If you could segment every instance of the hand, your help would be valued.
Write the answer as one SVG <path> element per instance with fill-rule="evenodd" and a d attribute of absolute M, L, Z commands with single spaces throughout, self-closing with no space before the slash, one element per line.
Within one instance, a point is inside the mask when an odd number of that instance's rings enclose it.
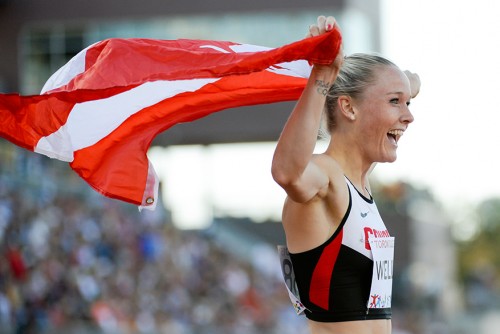
<path fill-rule="evenodd" d="M 421 82 L 418 74 L 410 72 L 411 71 L 405 70 L 404 72 L 408 79 L 409 79 L 411 91 L 411 97 L 414 98 L 417 96 L 420 90 L 421 84 Z"/>
<path fill-rule="evenodd" d="M 330 16 L 326 17 L 321 15 L 317 19 L 317 24 L 310 25 L 308 35 L 307 33 L 306 37 L 311 37 L 320 35 L 330 31 L 336 28 L 340 31 L 340 28 L 337 23 L 334 17 Z M 329 67 L 335 70 L 335 72 L 338 72 L 341 66 L 344 59 L 343 47 L 341 46 L 336 58 L 333 62 Z M 315 67 L 319 67 L 319 65 L 315 65 Z"/>

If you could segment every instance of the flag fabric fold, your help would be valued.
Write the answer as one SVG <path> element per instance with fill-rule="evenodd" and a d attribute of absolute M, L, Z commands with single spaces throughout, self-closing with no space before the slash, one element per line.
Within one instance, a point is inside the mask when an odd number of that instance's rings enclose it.
<path fill-rule="evenodd" d="M 70 163 L 71 168 L 96 190 L 106 196 L 134 204 L 142 208 L 155 209 L 158 188 L 158 178 L 146 154 L 149 147 L 156 135 L 179 123 L 192 121 L 227 108 L 299 99 L 311 69 L 310 63 L 329 64 L 335 59 L 341 44 L 341 35 L 336 29 L 328 33 L 275 48 L 271 48 L 230 42 L 195 40 L 110 39 L 96 43 L 83 50 L 49 78 L 42 90 L 42 95 L 24 96 L 16 94 L 0 94 L 0 136 L 23 148 Z"/>

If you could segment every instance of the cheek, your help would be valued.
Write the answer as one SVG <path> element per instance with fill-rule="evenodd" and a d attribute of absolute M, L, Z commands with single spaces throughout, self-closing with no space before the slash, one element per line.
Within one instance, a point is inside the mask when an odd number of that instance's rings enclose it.
<path fill-rule="evenodd" d="M 364 126 L 366 131 L 368 131 L 371 133 L 376 133 L 380 135 L 386 135 L 388 131 L 392 128 L 397 120 L 391 112 L 391 110 L 384 109 L 380 107 L 378 108 L 375 106 L 365 114 L 364 121 L 365 125 Z"/>
<path fill-rule="evenodd" d="M 377 115 L 374 111 L 367 115 L 363 118 L 363 131 L 362 131 L 365 136 L 371 136 L 374 141 L 376 136 L 379 136 L 387 131 L 387 127 L 384 124 L 383 120 L 379 117 L 377 117 Z"/>

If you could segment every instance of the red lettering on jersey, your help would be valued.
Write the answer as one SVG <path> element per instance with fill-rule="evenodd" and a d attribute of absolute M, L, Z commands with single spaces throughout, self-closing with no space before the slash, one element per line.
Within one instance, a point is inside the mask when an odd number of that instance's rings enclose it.
<path fill-rule="evenodd" d="M 365 249 L 370 250 L 371 250 L 370 244 L 369 243 L 369 239 L 370 235 L 374 237 L 375 238 L 381 238 L 390 237 L 390 235 L 387 229 L 382 231 L 380 231 L 373 229 L 369 227 L 364 227 L 364 235 L 365 245 Z"/>
<path fill-rule="evenodd" d="M 369 242 L 369 235 L 373 235 L 374 234 L 372 229 L 368 227 L 366 227 L 365 226 L 364 231 L 365 249 L 370 250 L 372 250 L 371 249 Z"/>

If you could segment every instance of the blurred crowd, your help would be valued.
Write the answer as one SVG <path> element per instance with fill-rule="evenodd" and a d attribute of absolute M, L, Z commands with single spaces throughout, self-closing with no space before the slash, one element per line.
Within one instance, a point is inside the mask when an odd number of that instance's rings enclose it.
<path fill-rule="evenodd" d="M 0 333 L 200 333 L 301 333 L 306 321 L 294 313 L 283 284 L 276 276 L 262 271 L 225 248 L 205 231 L 181 231 L 175 228 L 164 210 L 138 212 L 136 206 L 126 205 L 94 193 L 62 191 L 58 188 L 15 182 L 3 173 L 0 180 Z M 49 175 L 44 177 L 44 184 L 57 183 Z"/>
<path fill-rule="evenodd" d="M 159 206 L 155 211 L 138 211 L 137 207 L 107 198 L 94 191 L 69 169 L 68 165 L 26 152 L 12 149 L 0 143 L 0 334 L 62 333 L 67 334 L 199 334 L 255 334 L 308 333 L 305 317 L 295 315 L 281 277 L 275 245 L 267 245 L 267 251 L 247 236 L 246 242 L 231 241 L 221 238 L 233 221 L 204 230 L 177 230 L 168 211 Z M 466 247 L 463 252 L 472 254 L 473 263 L 483 264 L 478 270 L 466 272 L 464 285 L 458 287 L 454 270 L 454 244 L 449 239 L 446 224 L 436 224 L 435 214 L 426 222 L 420 209 L 417 221 L 408 220 L 404 210 L 393 205 L 400 202 L 387 199 L 391 193 L 382 189 L 377 195 L 379 209 L 388 217 L 388 221 L 403 241 L 405 234 L 401 228 L 417 222 L 423 238 L 413 233 L 407 243 L 432 252 L 418 260 L 413 252 L 395 276 L 393 294 L 393 332 L 399 334 L 436 334 L 497 333 L 500 321 L 497 267 L 480 259 L 482 248 L 472 251 Z M 412 203 L 422 203 L 422 196 L 408 192 Z M 405 258 L 404 241 L 400 247 L 399 257 Z M 449 270 L 442 271 L 445 262 L 449 264 Z M 485 249 L 494 252 L 495 247 L 489 246 Z M 499 234 L 487 232 L 486 237 Z M 473 242 L 478 248 L 483 242 Z M 248 252 L 248 244 L 255 248 Z M 398 193 L 396 199 L 405 198 Z M 443 271 L 449 276 L 439 276 Z"/>

